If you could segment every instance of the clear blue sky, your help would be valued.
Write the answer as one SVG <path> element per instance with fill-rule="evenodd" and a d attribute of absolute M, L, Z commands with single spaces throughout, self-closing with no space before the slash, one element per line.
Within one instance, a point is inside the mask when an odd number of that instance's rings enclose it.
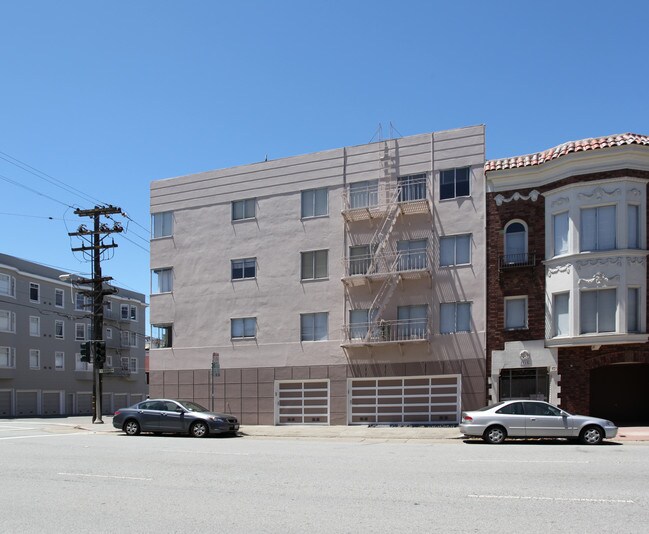
<path fill-rule="evenodd" d="M 0 251 L 72 271 L 89 272 L 89 266 L 71 253 L 68 235 L 81 221 L 68 206 L 91 208 L 95 199 L 121 206 L 140 226 L 131 223 L 128 233 L 115 237 L 119 247 L 103 270 L 123 286 L 149 294 L 148 224 L 151 180 L 242 164 L 369 142 L 382 122 L 387 135 L 391 121 L 402 136 L 485 123 L 488 159 L 539 151 L 569 140 L 626 132 L 649 134 L 649 77 L 648 2 L 407 1 L 205 1 L 140 0 L 130 1 L 6 0 L 0 3 L 0 158 Z M 86 194 L 78 196 L 10 163 L 7 154 Z M 32 192 L 7 181 L 23 183 Z"/>

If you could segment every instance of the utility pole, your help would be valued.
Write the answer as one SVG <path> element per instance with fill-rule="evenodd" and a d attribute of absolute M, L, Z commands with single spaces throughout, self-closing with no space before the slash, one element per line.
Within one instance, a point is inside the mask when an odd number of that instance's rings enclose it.
<path fill-rule="evenodd" d="M 82 285 L 88 285 L 92 287 L 80 293 L 92 297 L 92 335 L 90 360 L 93 364 L 92 423 L 103 424 L 102 415 L 103 371 L 106 354 L 106 346 L 103 340 L 103 296 L 117 292 L 116 288 L 104 288 L 103 283 L 112 280 L 112 277 L 102 277 L 101 264 L 102 252 L 119 246 L 113 242 L 105 245 L 104 241 L 109 234 L 122 232 L 124 228 L 116 221 L 112 228 L 101 222 L 101 217 L 123 213 L 120 208 L 109 205 L 107 206 L 96 206 L 92 209 L 84 210 L 76 209 L 74 213 L 81 217 L 89 217 L 93 219 L 93 230 L 88 229 L 84 224 L 80 225 L 77 231 L 67 235 L 81 237 L 87 244 L 72 249 L 73 252 L 80 252 L 91 257 L 92 265 L 92 275 L 91 279 L 83 278 L 77 278 L 76 282 Z"/>

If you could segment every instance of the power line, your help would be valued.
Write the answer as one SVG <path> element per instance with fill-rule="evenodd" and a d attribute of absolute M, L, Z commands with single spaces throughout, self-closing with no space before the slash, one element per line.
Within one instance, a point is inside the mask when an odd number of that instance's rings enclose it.
<path fill-rule="evenodd" d="M 12 179 L 0 174 L 0 178 L 6 181 L 11 184 L 21 187 L 33 193 L 51 200 L 69 208 L 74 208 L 74 206 L 68 204 L 31 188 Z"/>

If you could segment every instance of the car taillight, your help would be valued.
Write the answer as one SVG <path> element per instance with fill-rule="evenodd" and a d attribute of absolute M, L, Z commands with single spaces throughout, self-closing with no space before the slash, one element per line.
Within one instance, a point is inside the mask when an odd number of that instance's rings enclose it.
<path fill-rule="evenodd" d="M 462 418 L 462 422 L 472 422 L 473 420 L 474 419 L 470 416 L 469 415 L 463 414 Z"/>
<path fill-rule="evenodd" d="M 120 414 L 121 412 L 118 410 L 114 412 L 114 416 L 116 416 Z"/>

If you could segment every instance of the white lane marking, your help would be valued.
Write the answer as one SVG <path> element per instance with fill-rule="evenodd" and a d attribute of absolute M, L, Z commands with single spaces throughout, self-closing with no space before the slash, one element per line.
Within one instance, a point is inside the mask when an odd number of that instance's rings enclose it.
<path fill-rule="evenodd" d="M 462 459 L 457 461 L 460 463 L 474 462 L 479 463 L 485 463 L 489 462 L 494 463 L 539 463 L 543 464 L 548 463 L 573 464 L 587 464 L 591 462 L 589 461 L 560 460 L 520 460 L 498 459 Z"/>
<path fill-rule="evenodd" d="M 30 427 L 18 427 L 4 426 L 0 426 L 0 432 L 6 431 L 25 430 L 36 430 L 36 428 Z"/>
<path fill-rule="evenodd" d="M 152 478 L 136 477 L 109 475 L 86 474 L 82 473 L 68 473 L 62 472 L 64 473 L 57 473 L 58 475 L 65 476 L 89 477 L 94 478 L 122 479 L 129 480 L 133 480 L 152 481 Z"/>
<path fill-rule="evenodd" d="M 161 452 L 179 453 L 194 454 L 224 455 L 245 456 L 249 456 L 249 453 L 231 452 L 207 451 L 182 450 L 181 450 L 161 449 Z"/>
<path fill-rule="evenodd" d="M 505 495 L 479 495 L 471 494 L 466 497 L 473 498 L 492 499 L 515 500 L 531 500 L 546 501 L 569 502 L 605 503 L 634 504 L 636 502 L 632 500 L 616 499 L 604 499 L 582 498 L 572 498 L 550 497 L 527 496 Z"/>
<path fill-rule="evenodd" d="M 79 432 L 80 433 L 58 434 L 32 435 L 4 437 L 0 437 L 0 440 L 9 440 L 24 439 L 39 438 L 51 437 L 74 436 L 87 436 L 88 434 L 92 434 L 92 432 L 87 432 L 83 433 Z"/>

